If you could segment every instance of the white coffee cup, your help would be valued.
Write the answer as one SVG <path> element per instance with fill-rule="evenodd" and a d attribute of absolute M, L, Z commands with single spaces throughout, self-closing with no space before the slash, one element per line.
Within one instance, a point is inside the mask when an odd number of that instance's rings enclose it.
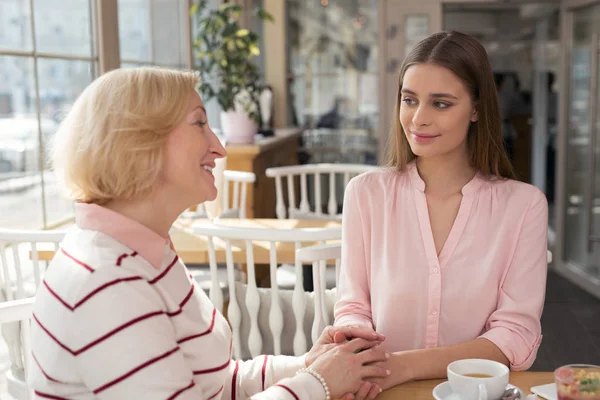
<path fill-rule="evenodd" d="M 459 396 L 461 400 L 496 400 L 500 399 L 504 392 L 509 381 L 509 369 L 507 366 L 495 361 L 480 359 L 465 359 L 456 361 L 448 365 L 447 370 L 448 381 L 453 392 Z M 469 374 L 482 374 L 489 375 L 489 377 L 470 377 Z"/>

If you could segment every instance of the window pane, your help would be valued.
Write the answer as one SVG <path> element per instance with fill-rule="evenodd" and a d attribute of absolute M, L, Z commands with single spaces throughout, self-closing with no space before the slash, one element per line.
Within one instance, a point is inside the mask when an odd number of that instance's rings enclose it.
<path fill-rule="evenodd" d="M 29 10 L 29 1 L 25 0 L 4 0 L 0 2 L 0 49 L 21 50 L 32 51 L 31 32 L 31 24 L 30 26 L 31 16 Z"/>
<path fill-rule="evenodd" d="M 121 63 L 121 68 L 135 68 L 147 66 L 152 66 L 151 64 L 147 63 Z"/>
<path fill-rule="evenodd" d="M 304 139 L 305 146 L 311 148 L 322 147 L 321 143 L 327 143 L 332 150 L 327 154 L 319 150 L 311 153 L 311 162 L 375 163 L 377 151 L 377 127 L 379 119 L 378 60 L 378 47 L 379 26 L 376 0 L 323 1 L 319 0 L 287 0 L 290 72 L 289 85 L 292 107 L 291 124 L 320 129 Z"/>
<path fill-rule="evenodd" d="M 323 2 L 319 0 L 287 0 L 287 5 L 290 47 L 289 52 L 292 80 L 290 90 L 294 98 L 294 110 L 299 124 L 309 127 L 336 128 L 358 128 L 376 131 L 379 116 L 378 95 L 378 27 L 377 2 L 373 0 L 349 0 L 342 2 Z"/>
<path fill-rule="evenodd" d="M 133 60 L 141 62 L 147 62 L 151 61 L 150 39 L 149 31 L 150 23 L 149 5 L 147 0 L 118 0 L 118 18 L 119 30 L 120 52 L 121 59 L 126 60 Z"/>
<path fill-rule="evenodd" d="M 151 0 L 152 7 L 151 12 L 151 26 L 152 38 L 153 60 L 153 64 L 182 68 L 186 67 L 185 48 L 186 44 L 185 35 L 185 18 L 189 18 L 189 11 L 182 7 L 188 2 L 173 1 L 171 0 Z"/>
<path fill-rule="evenodd" d="M 187 2 L 167 0 L 119 0 L 118 5 L 119 19 L 120 53 L 123 63 L 146 63 L 175 68 L 184 68 L 186 64 L 186 18 L 190 18 L 186 6 Z"/>
<path fill-rule="evenodd" d="M 92 81 L 94 74 L 94 64 L 86 61 L 61 60 L 56 59 L 38 59 L 39 82 L 40 88 L 40 102 L 41 114 L 43 122 L 42 129 L 45 153 L 47 154 L 59 122 L 82 91 Z M 47 225 L 53 225 L 73 215 L 73 209 L 72 202 L 64 199 L 58 187 L 55 177 L 52 172 L 44 173 L 46 219 Z M 50 166 L 48 162 L 44 169 L 50 172 Z M 48 159 L 47 155 L 44 159 Z"/>
<path fill-rule="evenodd" d="M 94 44 L 92 36 L 92 20 L 91 13 L 93 0 L 64 0 L 60 1 L 34 0 L 34 9 L 36 40 L 36 47 L 38 52 L 43 52 L 88 57 L 94 57 Z"/>
<path fill-rule="evenodd" d="M 38 124 L 35 108 L 35 94 L 33 72 L 33 59 L 24 57 L 0 56 L 0 226 L 14 228 L 43 228 L 41 181 L 39 170 L 39 145 Z"/>

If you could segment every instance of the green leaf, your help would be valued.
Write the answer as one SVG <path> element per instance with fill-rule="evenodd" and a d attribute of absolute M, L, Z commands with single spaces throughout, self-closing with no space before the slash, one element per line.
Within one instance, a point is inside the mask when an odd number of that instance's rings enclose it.
<path fill-rule="evenodd" d="M 236 36 L 239 37 L 244 37 L 248 35 L 249 34 L 249 30 L 247 29 L 240 29 L 236 32 Z"/>
<path fill-rule="evenodd" d="M 219 7 L 219 11 L 220 11 L 223 13 L 230 11 L 241 11 L 241 7 L 238 5 L 237 5 L 230 3 L 224 3 Z"/>
<path fill-rule="evenodd" d="M 251 45 L 250 46 L 250 52 L 253 56 L 257 56 L 260 55 L 260 51 L 257 45 L 253 44 Z"/>
<path fill-rule="evenodd" d="M 199 4 L 197 3 L 196 3 L 192 5 L 189 12 L 191 16 L 195 15 L 197 12 L 199 8 Z"/>
<path fill-rule="evenodd" d="M 254 11 L 254 16 L 262 20 L 266 20 L 270 22 L 274 22 L 275 21 L 273 16 L 262 8 L 260 7 L 256 7 Z"/>

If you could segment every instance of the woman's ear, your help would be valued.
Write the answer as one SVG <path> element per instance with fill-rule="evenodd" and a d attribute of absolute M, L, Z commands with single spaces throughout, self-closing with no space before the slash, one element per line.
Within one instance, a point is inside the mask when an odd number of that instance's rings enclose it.
<path fill-rule="evenodd" d="M 475 122 L 478 121 L 478 104 L 476 103 L 473 108 L 472 113 L 470 120 L 471 122 Z"/>

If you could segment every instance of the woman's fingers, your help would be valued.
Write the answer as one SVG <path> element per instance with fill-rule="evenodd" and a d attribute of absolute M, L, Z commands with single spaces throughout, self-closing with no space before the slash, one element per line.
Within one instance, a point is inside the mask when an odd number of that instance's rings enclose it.
<path fill-rule="evenodd" d="M 352 340 L 342 345 L 344 348 L 344 350 L 356 353 L 366 350 L 379 345 L 381 342 L 374 341 L 370 341 L 363 339 L 352 339 Z"/>
<path fill-rule="evenodd" d="M 361 360 L 362 364 L 366 364 L 389 360 L 390 356 L 384 349 L 378 346 L 379 347 L 373 347 L 358 354 L 360 360 Z"/>
<path fill-rule="evenodd" d="M 385 340 L 385 336 L 381 334 L 374 331 L 372 327 L 353 325 L 349 326 L 335 327 L 334 328 L 336 332 L 340 332 L 349 340 L 355 338 L 361 338 L 369 340 L 383 341 Z"/>
<path fill-rule="evenodd" d="M 361 368 L 362 379 L 363 378 L 385 378 L 390 375 L 390 371 L 384 367 L 373 365 L 368 365 L 370 366 L 365 366 Z"/>
<path fill-rule="evenodd" d="M 382 391 L 380 387 L 377 384 L 373 383 L 370 391 L 366 399 L 370 400 L 374 400 Z"/>
<path fill-rule="evenodd" d="M 366 400 L 372 388 L 373 384 L 369 382 L 363 382 L 360 387 L 358 391 L 355 394 L 355 400 Z"/>

